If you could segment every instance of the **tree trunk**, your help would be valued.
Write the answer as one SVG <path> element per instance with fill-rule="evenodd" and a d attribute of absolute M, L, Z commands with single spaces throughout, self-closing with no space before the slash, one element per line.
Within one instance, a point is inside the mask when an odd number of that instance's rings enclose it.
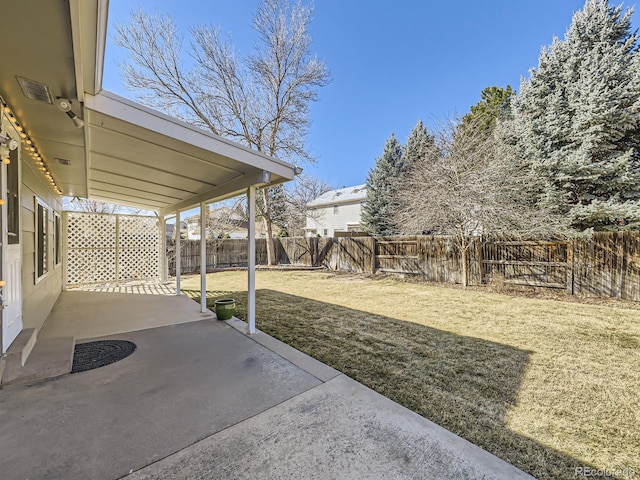
<path fill-rule="evenodd" d="M 268 193 L 267 188 L 262 188 L 263 205 L 263 209 L 262 216 L 266 232 L 267 260 L 269 266 L 276 264 L 275 251 L 275 245 L 273 237 L 273 232 L 272 223 L 270 215 L 270 208 L 269 197 Z"/>
<path fill-rule="evenodd" d="M 274 239 L 272 233 L 273 233 L 272 226 L 272 222 L 265 218 L 264 219 L 264 224 L 265 224 L 267 239 L 266 237 L 267 255 L 267 261 L 270 266 L 276 264 L 275 251 L 275 244 Z"/>
<path fill-rule="evenodd" d="M 466 245 L 461 249 L 462 271 L 462 281 L 463 287 L 467 287 L 468 285 L 468 245 Z"/>

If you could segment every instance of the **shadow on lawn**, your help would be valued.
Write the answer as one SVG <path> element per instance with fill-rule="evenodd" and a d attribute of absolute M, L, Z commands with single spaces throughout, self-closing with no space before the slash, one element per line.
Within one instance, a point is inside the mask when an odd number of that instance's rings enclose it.
<path fill-rule="evenodd" d="M 529 361 L 530 352 L 476 338 L 463 336 L 421 325 L 265 289 L 257 290 L 257 328 L 312 356 L 387 397 L 479 446 L 540 479 L 576 478 L 575 468 L 586 466 L 581 462 L 510 430 L 505 421 L 507 411 L 516 404 L 518 391 Z M 237 301 L 236 317 L 246 319 L 246 292 L 215 292 L 208 302 L 210 307 L 216 298 L 231 296 Z"/>

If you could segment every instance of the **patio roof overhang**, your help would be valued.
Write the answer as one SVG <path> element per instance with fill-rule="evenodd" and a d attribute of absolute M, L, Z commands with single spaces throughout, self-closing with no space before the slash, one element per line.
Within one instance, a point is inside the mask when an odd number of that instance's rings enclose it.
<path fill-rule="evenodd" d="M 245 192 L 246 188 L 291 180 L 297 171 L 295 167 L 194 127 L 129 100 L 102 90 L 102 72 L 106 39 L 108 0 L 80 0 L 58 1 L 25 0 L 18 2 L 7 2 L 0 17 L 0 42 L 6 47 L 0 60 L 0 93 L 43 157 L 58 187 L 64 195 L 83 197 L 167 213 L 197 205 L 203 201 L 219 200 Z M 52 101 L 48 102 L 27 97 L 19 78 L 25 78 L 47 87 Z M 72 112 L 84 120 L 84 128 L 78 128 L 54 103 L 57 97 L 70 99 Z"/>
<path fill-rule="evenodd" d="M 85 141 L 87 148 L 87 186 L 90 197 L 109 202 L 135 206 L 166 213 L 199 205 L 201 201 L 218 200 L 244 193 L 248 187 L 279 183 L 293 179 L 295 172 L 294 167 L 182 122 L 108 92 L 103 91 L 97 95 L 85 94 Z"/>

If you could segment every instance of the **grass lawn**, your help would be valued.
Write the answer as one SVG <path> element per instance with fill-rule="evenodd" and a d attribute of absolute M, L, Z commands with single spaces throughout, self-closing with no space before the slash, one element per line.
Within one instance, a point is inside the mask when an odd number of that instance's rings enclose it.
<path fill-rule="evenodd" d="M 258 271 L 257 276 L 257 328 L 322 361 L 393 400 L 491 452 L 540 479 L 575 478 L 574 467 L 587 465 L 599 469 L 619 470 L 632 469 L 640 479 L 640 310 L 637 305 L 614 302 L 604 305 L 507 295 L 478 290 L 433 286 L 389 278 L 379 279 L 323 272 Z M 222 272 L 208 275 L 209 303 L 222 296 L 233 296 L 238 302 L 237 316 L 244 319 L 246 298 L 246 272 Z M 183 288 L 199 296 L 199 277 L 183 278 Z"/>

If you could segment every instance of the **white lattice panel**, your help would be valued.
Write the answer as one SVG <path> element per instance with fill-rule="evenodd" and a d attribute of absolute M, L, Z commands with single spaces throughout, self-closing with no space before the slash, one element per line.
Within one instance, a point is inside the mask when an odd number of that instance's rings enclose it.
<path fill-rule="evenodd" d="M 67 255 L 67 284 L 73 285 L 84 284 L 113 282 L 116 277 L 116 253 L 115 248 L 111 249 L 94 249 L 68 250 Z"/>
<path fill-rule="evenodd" d="M 158 248 L 152 249 L 127 249 L 129 248 L 120 249 L 118 253 L 119 271 L 118 280 L 124 280 L 141 279 L 154 278 L 158 277 L 159 268 L 158 270 L 159 263 Z"/>
<path fill-rule="evenodd" d="M 151 249 L 158 250 L 158 220 L 156 217 L 126 216 L 119 216 L 119 234 L 118 239 L 120 248 Z"/>
<path fill-rule="evenodd" d="M 115 282 L 125 280 L 136 280 L 157 278 L 159 274 L 159 235 L 157 218 L 136 216 L 66 212 L 67 236 L 67 285 L 74 285 Z"/>
<path fill-rule="evenodd" d="M 116 215 L 108 215 L 87 213 L 67 212 L 67 244 L 69 249 L 111 248 L 116 248 Z"/>

